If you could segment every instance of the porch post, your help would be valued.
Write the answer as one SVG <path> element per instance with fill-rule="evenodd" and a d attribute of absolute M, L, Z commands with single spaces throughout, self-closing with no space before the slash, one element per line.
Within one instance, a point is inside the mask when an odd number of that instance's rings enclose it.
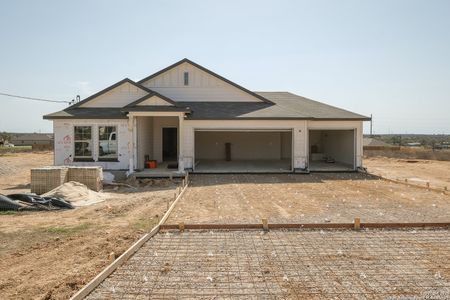
<path fill-rule="evenodd" d="M 129 164 L 129 169 L 128 171 L 131 175 L 134 171 L 134 123 L 135 117 L 130 114 L 128 116 L 128 132 L 129 140 L 128 144 Z"/>
<path fill-rule="evenodd" d="M 179 149 L 178 152 L 178 171 L 180 172 L 184 172 L 184 150 L 183 152 L 184 147 L 183 143 L 184 141 L 183 136 L 184 138 L 183 126 L 184 118 L 184 114 L 180 114 L 182 115 L 179 115 L 179 121 L 178 140 Z"/>

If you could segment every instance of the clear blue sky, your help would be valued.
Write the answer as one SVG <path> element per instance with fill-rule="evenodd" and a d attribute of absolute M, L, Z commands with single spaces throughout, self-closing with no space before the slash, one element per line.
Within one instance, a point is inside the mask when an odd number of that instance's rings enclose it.
<path fill-rule="evenodd" d="M 366 115 L 374 114 L 374 133 L 450 133 L 450 1 L 415 1 L 411 0 L 365 1 L 242 1 L 21 1 L 1 1 L 0 8 L 0 92 L 60 100 L 72 100 L 78 93 L 83 98 L 126 77 L 138 80 L 166 66 L 186 57 L 252 90 L 259 91 L 289 91 Z M 0 131 L 31 132 L 52 132 L 51 122 L 43 120 L 41 115 L 63 109 L 66 105 L 26 101 L 0 96 Z"/>

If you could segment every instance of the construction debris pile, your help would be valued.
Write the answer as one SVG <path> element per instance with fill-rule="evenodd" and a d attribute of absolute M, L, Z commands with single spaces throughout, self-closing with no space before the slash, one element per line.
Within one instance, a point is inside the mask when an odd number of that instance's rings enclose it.
<path fill-rule="evenodd" d="M 5 196 L 0 194 L 0 210 L 27 211 L 53 210 L 66 209 L 72 209 L 75 207 L 70 203 L 61 198 L 55 197 L 51 197 L 39 196 L 35 194 L 12 194 Z"/>
<path fill-rule="evenodd" d="M 33 193 L 16 194 L 6 195 L 0 195 L 0 210 L 27 211 L 49 210 L 70 209 L 77 207 L 89 205 L 104 201 L 108 196 L 104 194 L 90 190 L 86 185 L 78 182 L 71 181 L 65 183 L 46 193 L 40 196 Z"/>

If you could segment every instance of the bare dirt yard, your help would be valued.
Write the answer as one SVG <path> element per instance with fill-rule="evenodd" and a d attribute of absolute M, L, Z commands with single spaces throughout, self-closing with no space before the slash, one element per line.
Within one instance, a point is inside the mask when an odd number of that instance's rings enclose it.
<path fill-rule="evenodd" d="M 173 199 L 174 190 L 177 185 L 169 181 L 162 181 L 144 188 L 134 189 L 126 188 L 106 190 L 109 196 L 106 201 L 89 206 L 72 210 L 43 212 L 0 212 L 0 299 L 67 299 L 110 263 L 110 254 L 114 253 L 116 258 L 157 223 L 166 210 L 167 199 Z M 29 168 L 51 164 L 51 153 L 22 153 L 0 157 L 0 178 L 1 188 L 0 193 L 29 192 Z"/>
<path fill-rule="evenodd" d="M 0 154 L 0 193 L 5 194 L 9 194 L 25 192 L 29 192 L 30 186 L 30 169 L 33 168 L 51 165 L 53 164 L 53 152 L 26 152 L 22 153 L 8 153 Z"/>
<path fill-rule="evenodd" d="M 168 219 L 167 224 L 190 223 L 260 223 L 262 218 L 268 218 L 269 223 L 327 223 L 353 222 L 355 217 L 360 217 L 362 222 L 448 222 L 450 218 L 450 195 L 424 189 L 386 181 L 370 175 L 358 173 L 316 173 L 307 175 L 293 174 L 277 174 L 267 175 L 251 174 L 229 175 L 197 175 L 191 176 L 192 183 Z"/>
<path fill-rule="evenodd" d="M 417 159 L 404 159 L 380 157 L 370 157 L 368 158 L 364 158 L 364 165 L 370 173 L 376 174 L 391 179 L 403 181 L 406 179 L 409 183 L 425 186 L 428 181 L 431 187 L 443 188 L 447 186 L 450 191 L 450 161 L 425 160 Z"/>

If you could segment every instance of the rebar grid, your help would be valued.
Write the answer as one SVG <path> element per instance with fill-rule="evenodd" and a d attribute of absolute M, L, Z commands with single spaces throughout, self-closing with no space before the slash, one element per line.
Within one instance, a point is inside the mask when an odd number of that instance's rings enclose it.
<path fill-rule="evenodd" d="M 383 299 L 390 297 L 421 295 L 426 292 L 439 291 L 450 298 L 450 232 L 446 230 L 378 230 L 357 232 L 351 231 L 289 231 L 278 230 L 265 233 L 261 231 L 196 231 L 160 233 L 150 240 L 128 261 L 120 267 L 89 295 L 87 299 L 174 299 L 179 298 L 224 299 Z"/>

